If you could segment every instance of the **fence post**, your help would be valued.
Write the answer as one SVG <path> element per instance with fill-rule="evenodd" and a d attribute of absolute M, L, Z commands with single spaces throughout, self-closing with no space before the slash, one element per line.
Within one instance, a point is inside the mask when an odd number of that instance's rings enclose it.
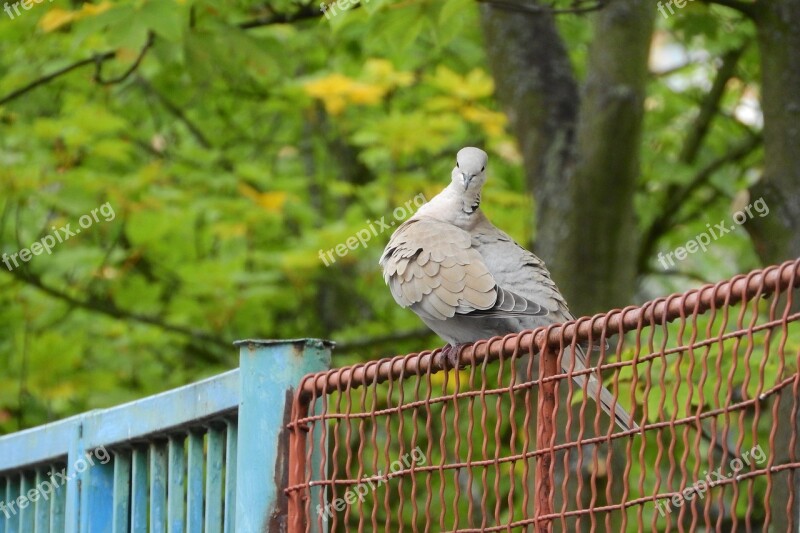
<path fill-rule="evenodd" d="M 65 529 L 66 533 L 78 533 L 81 531 L 80 526 L 80 513 L 82 497 L 81 492 L 81 485 L 78 474 L 75 468 L 77 458 L 84 452 L 83 441 L 83 417 L 79 417 L 71 428 L 69 441 L 67 445 L 66 483 L 64 489 L 66 491 L 65 502 Z"/>
<path fill-rule="evenodd" d="M 301 428 L 294 426 L 290 440 L 288 485 L 292 486 L 306 482 L 306 464 L 307 428 Z M 288 533 L 304 533 L 307 529 L 307 519 L 305 512 L 306 495 L 299 492 L 293 492 L 290 496 L 288 503 Z M 304 418 L 309 414 L 307 402 L 298 402 L 292 420 L 298 420 Z M 324 533 L 315 530 L 311 529 L 317 533 Z M 312 461 L 315 459 L 312 454 Z"/>
<path fill-rule="evenodd" d="M 288 480 L 288 464 L 289 440 L 285 426 L 289 422 L 295 389 L 304 375 L 329 369 L 332 342 L 316 339 L 298 339 L 294 340 L 242 340 L 235 343 L 240 349 L 240 403 L 238 419 L 237 481 L 236 486 L 236 530 L 247 533 L 275 531 L 286 531 L 287 501 L 282 490 Z"/>
<path fill-rule="evenodd" d="M 538 425 L 536 443 L 536 451 L 540 452 L 551 447 L 551 441 L 554 434 L 554 418 L 556 386 L 556 381 L 543 382 L 544 378 L 558 374 L 557 362 L 559 353 L 554 353 L 545 340 L 539 351 L 539 378 L 540 382 L 537 406 L 537 415 Z M 551 497 L 553 489 L 553 482 L 551 471 L 554 453 L 551 448 L 548 453 L 537 455 L 536 468 L 534 523 L 536 533 L 550 533 L 552 529 L 552 519 L 540 520 L 541 517 L 552 513 Z"/>

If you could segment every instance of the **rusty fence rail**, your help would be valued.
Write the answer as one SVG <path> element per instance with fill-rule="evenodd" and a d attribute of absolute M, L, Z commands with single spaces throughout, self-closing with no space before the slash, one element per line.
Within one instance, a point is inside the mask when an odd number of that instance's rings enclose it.
<path fill-rule="evenodd" d="M 439 350 L 379 360 L 307 375 L 299 385 L 289 424 L 290 455 L 287 493 L 290 531 L 680 531 L 785 531 L 797 529 L 798 401 L 800 346 L 800 304 L 795 289 L 800 282 L 799 259 L 662 299 L 563 324 L 479 342 L 462 350 L 453 369 Z M 578 343 L 589 347 L 588 358 L 618 402 L 632 414 L 639 427 L 622 432 L 570 378 L 575 375 L 573 353 Z"/>

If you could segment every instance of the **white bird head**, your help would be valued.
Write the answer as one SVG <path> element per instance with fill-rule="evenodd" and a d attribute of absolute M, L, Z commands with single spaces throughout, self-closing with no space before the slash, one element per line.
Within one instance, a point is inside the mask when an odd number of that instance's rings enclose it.
<path fill-rule="evenodd" d="M 452 172 L 452 180 L 455 185 L 465 191 L 472 189 L 480 191 L 486 180 L 486 176 L 485 172 L 488 161 L 488 154 L 479 148 L 471 147 L 466 147 L 459 150 L 456 157 L 457 163 Z"/>

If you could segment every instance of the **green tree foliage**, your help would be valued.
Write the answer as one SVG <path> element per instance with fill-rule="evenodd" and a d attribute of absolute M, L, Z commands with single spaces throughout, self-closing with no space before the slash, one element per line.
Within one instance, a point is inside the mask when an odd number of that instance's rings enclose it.
<path fill-rule="evenodd" d="M 389 349 L 435 343 L 413 316 L 395 306 L 378 272 L 376 263 L 389 232 L 379 234 L 326 267 L 319 256 L 377 220 L 395 221 L 393 211 L 421 194 L 430 199 L 447 180 L 454 149 L 469 143 L 493 149 L 493 190 L 488 204 L 504 226 L 524 240 L 528 230 L 521 214 L 531 207 L 518 182 L 516 149 L 492 100 L 493 84 L 483 62 L 474 6 L 468 2 L 422 3 L 400 6 L 376 0 L 326 20 L 314 5 L 298 10 L 292 3 L 218 2 L 177 2 L 171 1 L 36 4 L 13 19 L 1 18 L 3 49 L 1 95 L 2 137 L 2 251 L 11 255 L 69 222 L 74 229 L 80 217 L 108 201 L 116 214 L 12 270 L 3 266 L 0 350 L 0 427 L 10 430 L 176 386 L 236 365 L 231 341 L 238 338 L 319 336 L 365 344 L 367 349 L 351 356 L 382 353 L 368 339 L 385 335 L 416 339 Z M 78 67 L 13 97 L 13 92 L 82 61 Z"/>
<path fill-rule="evenodd" d="M 493 221 L 525 244 L 535 239 L 521 155 L 496 102 L 476 4 L 466 0 L 393 2 L 373 0 L 326 17 L 316 5 L 242 0 L 127 0 L 84 3 L 55 1 L 0 17 L 0 160 L 0 251 L 11 255 L 26 247 L 108 202 L 115 214 L 13 269 L 0 267 L 0 429 L 8 431 L 180 385 L 235 365 L 235 338 L 322 336 L 342 342 L 336 364 L 437 345 L 412 314 L 395 306 L 376 265 L 388 230 L 339 256 L 334 249 L 377 220 L 396 222 L 394 209 L 422 194 L 429 199 L 448 182 L 454 151 L 466 144 L 486 147 L 491 155 L 491 178 L 483 205 Z M 741 227 L 665 271 L 656 254 L 671 251 L 750 201 L 741 194 L 757 179 L 762 158 L 758 116 L 758 65 L 751 28 L 728 9 L 694 3 L 657 23 L 652 54 L 670 61 L 656 66 L 649 81 L 636 213 L 643 244 L 639 258 L 640 300 L 701 280 L 714 280 L 758 265 L 751 241 Z M 567 14 L 556 19 L 580 79 L 593 36 L 589 17 Z M 711 87 L 727 67 L 727 77 L 706 125 L 699 124 Z M 333 249 L 335 261 L 327 267 L 321 257 Z"/>

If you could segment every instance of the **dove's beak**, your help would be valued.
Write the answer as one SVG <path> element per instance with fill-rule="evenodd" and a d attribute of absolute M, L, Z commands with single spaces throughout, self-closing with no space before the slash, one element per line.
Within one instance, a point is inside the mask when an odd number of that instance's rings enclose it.
<path fill-rule="evenodd" d="M 467 175 L 463 173 L 462 172 L 462 177 L 464 184 L 464 190 L 466 191 L 468 188 L 471 181 L 474 177 L 475 176 Z"/>

